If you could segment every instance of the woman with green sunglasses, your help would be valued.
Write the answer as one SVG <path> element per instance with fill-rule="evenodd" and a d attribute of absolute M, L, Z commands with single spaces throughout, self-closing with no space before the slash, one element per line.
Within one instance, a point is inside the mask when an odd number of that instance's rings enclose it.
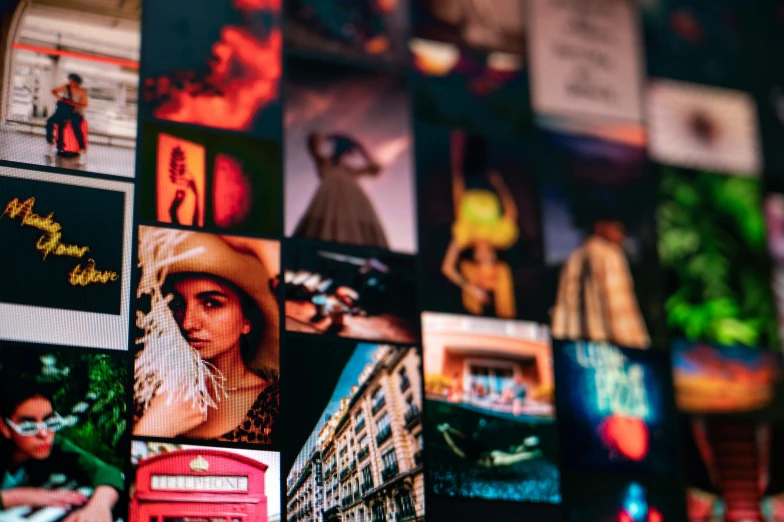
<path fill-rule="evenodd" d="M 30 508 L 58 508 L 70 513 L 63 522 L 112 522 L 114 517 L 112 512 L 123 490 L 124 480 L 122 472 L 79 448 L 55 433 L 68 425 L 67 421 L 54 411 L 51 398 L 38 383 L 21 379 L 4 379 L 0 396 L 0 470 L 0 510 L 24 506 Z M 81 492 L 66 488 L 56 489 L 59 484 L 70 484 L 89 488 L 93 492 L 89 498 Z"/>

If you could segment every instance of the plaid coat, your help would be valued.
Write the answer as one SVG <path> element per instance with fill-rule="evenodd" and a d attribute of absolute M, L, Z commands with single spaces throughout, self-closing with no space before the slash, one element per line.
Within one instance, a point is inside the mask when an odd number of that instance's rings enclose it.
<path fill-rule="evenodd" d="M 625 347 L 649 348 L 650 339 L 639 308 L 628 263 L 622 248 L 600 237 L 592 236 L 580 247 L 571 253 L 561 272 L 556 302 L 552 314 L 552 334 L 554 338 L 611 342 Z"/>

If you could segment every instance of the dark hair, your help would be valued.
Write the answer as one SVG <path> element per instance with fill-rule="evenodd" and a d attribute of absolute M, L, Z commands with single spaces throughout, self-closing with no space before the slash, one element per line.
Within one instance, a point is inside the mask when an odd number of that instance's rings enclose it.
<path fill-rule="evenodd" d="M 331 160 L 333 165 L 337 165 L 341 158 L 346 154 L 351 152 L 357 148 L 357 143 L 351 138 L 344 136 L 333 136 L 334 147 Z"/>
<path fill-rule="evenodd" d="M 80 85 L 82 85 L 83 81 L 82 77 L 79 75 L 75 73 L 70 73 L 67 78 L 75 82 Z"/>
<path fill-rule="evenodd" d="M 479 176 L 484 175 L 487 168 L 487 143 L 483 136 L 476 135 L 468 135 L 465 141 L 463 156 L 463 173 L 465 177 Z"/>
<path fill-rule="evenodd" d="M 251 325 L 251 331 L 247 334 L 242 335 L 240 340 L 242 358 L 248 364 L 253 360 L 260 342 L 264 325 L 263 311 L 259 309 L 255 301 L 243 290 L 234 283 L 223 278 L 209 273 L 188 272 L 168 275 L 162 287 L 164 294 L 170 294 L 174 292 L 174 285 L 179 282 L 197 278 L 207 278 L 229 288 L 238 295 L 243 314 L 249 321 Z"/>
<path fill-rule="evenodd" d="M 0 385 L 0 417 L 7 418 L 11 417 L 20 404 L 29 399 L 36 397 L 42 397 L 52 402 L 53 391 L 50 385 L 26 378 L 10 375 L 10 371 L 2 371 L 0 377 L 2 381 Z"/>

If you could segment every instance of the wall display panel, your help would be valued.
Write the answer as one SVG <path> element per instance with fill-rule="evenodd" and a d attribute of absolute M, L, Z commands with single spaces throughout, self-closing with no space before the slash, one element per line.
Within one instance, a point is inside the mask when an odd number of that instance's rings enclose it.
<path fill-rule="evenodd" d="M 76 171 L 114 175 L 129 178 L 134 176 L 134 166 L 138 96 L 140 32 L 140 7 L 138 3 L 115 10 L 106 10 L 96 6 L 82 8 L 67 1 L 37 2 L 11 0 L 0 7 L 0 16 L 14 22 L 3 24 L 0 30 L 0 54 L 4 55 L 0 96 L 0 160 L 55 167 Z"/>
<path fill-rule="evenodd" d="M 250 520 L 262 522 L 280 520 L 280 455 L 274 452 L 228 448 L 223 448 L 134 440 L 131 447 L 130 502 L 129 522 L 145 522 L 156 519 L 171 522 L 214 520 Z"/>
<path fill-rule="evenodd" d="M 758 517 L 762 520 L 774 520 L 780 517 L 782 512 L 782 457 L 780 447 L 783 433 L 781 425 L 768 423 L 749 423 L 723 419 L 686 416 L 681 419 L 681 437 L 684 448 L 684 470 L 687 487 L 688 520 L 692 522 L 708 518 L 722 522 L 744 517 Z"/>
<path fill-rule="evenodd" d="M 408 31 L 408 0 L 380 0 L 356 3 L 333 0 L 295 0 L 285 2 L 286 43 L 289 49 L 316 53 L 339 58 L 373 63 L 400 68 L 406 63 L 405 44 Z"/>
<path fill-rule="evenodd" d="M 285 157 L 285 234 L 291 237 L 383 248 L 405 253 L 415 253 L 417 248 L 411 126 L 409 103 L 403 76 L 299 58 L 290 58 L 287 65 L 285 128 L 286 132 Z"/>
<path fill-rule="evenodd" d="M 144 121 L 155 119 L 247 133 L 260 137 L 279 139 L 281 114 L 279 85 L 282 71 L 281 57 L 282 39 L 280 24 L 281 1 L 257 2 L 242 0 L 221 2 L 181 0 L 170 2 L 145 2 L 144 19 L 144 41 L 142 67 L 142 101 L 141 116 Z"/>
<path fill-rule="evenodd" d="M 555 343 L 554 350 L 556 389 L 556 399 L 563 465 L 565 469 L 586 471 L 622 473 L 639 476 L 678 476 L 676 421 L 669 355 L 660 351 L 623 348 L 607 343 L 576 341 Z"/>
<path fill-rule="evenodd" d="M 736 344 L 778 349 L 778 331 L 775 308 L 770 285 L 770 260 L 767 253 L 760 181 L 755 179 L 661 166 L 653 166 L 659 174 L 658 233 L 658 248 L 665 279 L 667 323 L 672 337 L 729 345 Z"/>
<path fill-rule="evenodd" d="M 651 197 L 656 185 L 646 169 L 645 149 L 637 145 L 603 140 L 588 136 L 552 132 L 547 134 L 546 146 L 537 158 L 541 189 L 545 260 L 549 272 L 550 318 L 554 338 L 608 341 L 624 346 L 666 348 L 661 303 L 660 279 L 656 255 L 655 204 Z"/>
<path fill-rule="evenodd" d="M 409 43 L 412 64 L 411 93 L 416 118 L 421 121 L 475 130 L 494 131 L 524 136 L 532 130 L 533 115 L 528 102 L 528 88 L 527 65 L 524 55 L 508 53 L 475 51 L 463 48 L 451 43 L 420 38 L 412 38 Z"/>
<path fill-rule="evenodd" d="M 778 316 L 779 334 L 779 343 L 784 337 L 784 194 L 772 192 L 766 195 L 764 201 L 765 218 L 767 227 L 767 239 L 768 249 L 773 265 L 771 280 Z"/>
<path fill-rule="evenodd" d="M 522 502 L 559 503 L 561 499 L 555 419 L 554 384 L 550 338 L 546 327 L 534 323 L 427 313 L 422 315 L 426 404 L 425 435 L 429 490 L 437 496 Z"/>
<path fill-rule="evenodd" d="M 219 229 L 248 234 L 278 237 L 281 233 L 281 212 L 282 180 L 280 174 L 281 164 L 278 144 L 269 141 L 160 125 L 145 125 L 141 166 L 141 206 L 140 219 L 197 228 Z"/>
<path fill-rule="evenodd" d="M 421 291 L 424 308 L 428 310 L 504 318 L 519 318 L 546 321 L 547 311 L 543 302 L 547 292 L 543 259 L 539 195 L 532 164 L 535 147 L 532 143 L 467 133 L 442 127 L 419 124 L 416 129 L 419 182 L 421 255 L 423 277 Z"/>
<path fill-rule="evenodd" d="M 0 268 L 6 276 L 0 280 L 0 338 L 123 350 L 127 349 L 129 312 L 133 184 L 0 167 L 0 195 L 3 211 L 0 221 L 0 235 L 6 245 L 0 254 Z M 84 328 L 71 328 L 78 324 Z"/>
<path fill-rule="evenodd" d="M 382 345 L 341 340 L 319 341 L 313 338 L 290 339 L 283 357 L 288 369 L 303 368 L 301 377 L 314 385 L 305 389 L 292 384 L 284 389 L 287 400 L 303 413 L 291 427 L 286 454 L 290 456 L 285 499 L 289 517 L 324 516 L 325 520 L 338 514 L 358 520 L 395 518 L 416 521 L 425 520 L 425 497 L 423 461 L 421 356 L 417 347 Z M 304 360 L 324 364 L 305 369 L 297 362 Z"/>
<path fill-rule="evenodd" d="M 579 115 L 635 121 L 642 120 L 642 76 L 644 67 L 641 56 L 637 14 L 634 3 L 623 0 L 614 0 L 585 6 L 578 2 L 563 2 L 548 0 L 531 0 L 530 5 L 532 82 L 533 104 L 538 112 Z"/>
<path fill-rule="evenodd" d="M 392 254 L 382 250 L 345 247 L 301 241 L 289 241 L 285 251 L 285 271 L 278 278 L 284 285 L 286 331 L 318 335 L 347 337 L 359 339 L 403 343 L 417 342 L 419 332 L 416 308 L 412 306 L 416 299 L 415 260 L 410 256 Z"/>
<path fill-rule="evenodd" d="M 0 454 L 4 476 L 0 490 L 0 521 L 87 519 L 118 521 L 124 519 L 127 506 L 124 470 L 128 447 L 125 400 L 129 374 L 122 355 L 110 352 L 83 351 L 76 348 L 59 348 L 41 345 L 2 343 L 0 347 L 0 385 L 2 389 L 2 421 L 0 425 Z"/>
<path fill-rule="evenodd" d="M 139 263 L 136 338 L 134 396 L 135 408 L 133 433 L 138 436 L 201 439 L 258 444 L 272 444 L 278 438 L 277 421 L 279 410 L 279 306 L 272 279 L 279 270 L 279 243 L 271 241 L 141 226 L 139 233 Z"/>
<path fill-rule="evenodd" d="M 651 80 L 648 91 L 647 106 L 649 123 L 651 157 L 657 161 L 678 166 L 718 171 L 739 175 L 754 175 L 760 172 L 762 164 L 756 108 L 752 96 L 744 92 L 660 79 Z"/>

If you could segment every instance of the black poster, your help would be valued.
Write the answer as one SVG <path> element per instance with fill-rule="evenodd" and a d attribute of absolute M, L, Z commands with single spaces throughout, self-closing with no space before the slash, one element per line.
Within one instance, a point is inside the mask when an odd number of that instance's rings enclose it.
<path fill-rule="evenodd" d="M 117 315 L 121 314 L 121 301 L 125 194 L 121 192 L 9 177 L 0 177 L 0 274 L 0 302 L 69 310 Z"/>

